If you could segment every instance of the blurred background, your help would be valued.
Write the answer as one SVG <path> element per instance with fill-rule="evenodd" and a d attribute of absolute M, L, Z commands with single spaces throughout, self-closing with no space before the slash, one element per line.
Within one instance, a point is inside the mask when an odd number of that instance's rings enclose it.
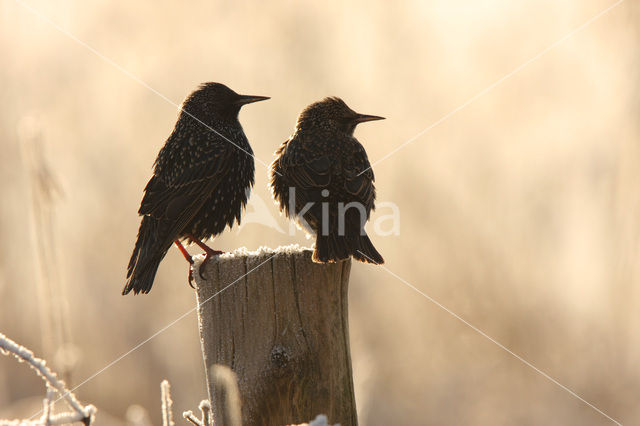
<path fill-rule="evenodd" d="M 379 225 L 386 235 L 371 236 L 392 271 L 625 425 L 640 424 L 640 98 L 640 4 L 626 0 L 571 37 L 554 44 L 611 5 L 613 0 L 465 1 L 438 0 L 393 4 L 384 1 L 324 2 L 169 2 L 3 0 L 0 4 L 0 236 L 0 331 L 48 360 L 75 387 L 195 306 L 195 297 L 186 280 L 187 264 L 174 248 L 161 265 L 150 295 L 121 297 L 125 271 L 140 221 L 136 212 L 156 154 L 173 128 L 181 100 L 202 81 L 219 81 L 242 93 L 272 96 L 270 101 L 245 107 L 239 116 L 259 161 L 269 164 L 277 147 L 293 130 L 297 115 L 307 104 L 329 95 L 340 95 L 355 111 L 385 116 L 388 120 L 359 126 L 356 133 L 373 163 L 436 122 L 425 134 L 374 167 L 379 200 L 399 206 L 399 233 L 390 232 L 390 222 Z M 612 422 L 419 294 L 382 268 L 353 264 L 349 302 L 354 376 L 360 424 L 525 425 L 608 424 Z M 98 407 L 98 424 L 126 424 L 146 414 L 154 424 L 160 423 L 160 381 L 171 381 L 176 413 L 195 408 L 206 392 L 196 316 L 192 313 L 82 385 L 77 397 Z M 267 189 L 267 168 L 257 161 L 250 223 L 223 234 L 213 245 L 224 250 L 309 242 L 301 231 L 289 236 L 287 221 L 279 215 Z M 0 418 L 29 416 L 42 405 L 44 384 L 24 365 L 0 356 Z M 128 72 L 172 100 L 172 104 L 131 78 Z M 79 43 L 85 43 L 123 69 L 108 63 Z M 481 92 L 515 69 L 519 71 L 488 91 Z M 372 220 L 390 213 L 381 208 Z M 46 20 L 78 39 L 77 43 Z"/>

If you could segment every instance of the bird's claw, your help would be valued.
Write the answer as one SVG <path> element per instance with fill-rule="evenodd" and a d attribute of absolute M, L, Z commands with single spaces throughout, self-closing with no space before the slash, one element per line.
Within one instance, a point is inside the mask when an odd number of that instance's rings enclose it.
<path fill-rule="evenodd" d="M 199 271 L 200 277 L 204 280 L 206 280 L 206 278 L 203 274 L 204 268 L 205 266 L 211 258 L 211 257 L 223 254 L 225 253 L 224 251 L 214 250 L 207 247 L 208 250 L 206 250 L 204 259 L 200 265 Z"/>
<path fill-rule="evenodd" d="M 189 286 L 193 289 L 197 288 L 193 285 L 193 270 L 191 266 L 189 267 L 188 282 Z"/>

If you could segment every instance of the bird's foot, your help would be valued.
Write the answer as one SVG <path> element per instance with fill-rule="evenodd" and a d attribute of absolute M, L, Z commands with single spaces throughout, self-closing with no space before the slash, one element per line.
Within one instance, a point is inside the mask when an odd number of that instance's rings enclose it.
<path fill-rule="evenodd" d="M 199 270 L 200 276 L 203 279 L 207 279 L 202 275 L 202 271 L 203 271 L 205 266 L 208 262 L 213 256 L 217 256 L 226 253 L 223 251 L 215 250 L 208 247 L 206 248 L 209 250 L 205 250 L 205 257 L 200 266 Z"/>
<path fill-rule="evenodd" d="M 217 256 L 226 253 L 223 251 L 215 250 L 211 248 L 204 243 L 190 235 L 190 239 L 202 249 L 203 249 L 205 253 L 205 257 L 200 265 L 199 272 L 201 279 L 207 279 L 201 274 L 205 266 L 208 262 L 213 256 Z"/>

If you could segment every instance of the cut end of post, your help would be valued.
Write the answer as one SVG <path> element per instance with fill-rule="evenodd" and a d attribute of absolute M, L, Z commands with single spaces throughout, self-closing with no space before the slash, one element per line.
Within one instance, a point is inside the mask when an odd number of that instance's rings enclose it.
<path fill-rule="evenodd" d="M 312 253 L 313 249 L 309 247 L 304 247 L 297 244 L 290 244 L 292 245 L 280 246 L 274 249 L 266 246 L 261 246 L 255 250 L 251 250 L 245 247 L 240 247 L 230 252 L 226 252 L 222 254 L 210 259 L 209 264 L 231 262 L 235 259 L 240 258 L 256 258 L 273 255 L 274 256 L 280 254 L 284 255 L 303 254 L 306 252 Z M 192 266 L 194 272 L 198 272 L 205 258 L 205 254 L 192 255 L 194 262 Z M 201 281 L 201 278 L 196 275 L 196 281 Z"/>

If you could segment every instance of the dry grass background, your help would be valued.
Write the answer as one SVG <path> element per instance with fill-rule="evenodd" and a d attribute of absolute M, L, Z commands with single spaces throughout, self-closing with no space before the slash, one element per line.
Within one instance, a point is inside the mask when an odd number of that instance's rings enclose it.
<path fill-rule="evenodd" d="M 380 200 L 396 202 L 402 212 L 400 236 L 373 237 L 390 269 L 626 425 L 640 423 L 640 333 L 639 249 L 640 223 L 640 82 L 639 5 L 628 0 L 375 168 Z M 264 2 L 89 2 L 32 0 L 27 3 L 177 103 L 201 81 L 220 81 L 241 92 L 272 96 L 272 100 L 245 108 L 240 117 L 257 157 L 268 164 L 276 147 L 291 133 L 298 113 L 306 104 L 328 95 L 339 95 L 357 111 L 386 116 L 388 121 L 360 126 L 356 134 L 375 161 L 614 2 L 605 0 L 472 2 L 440 0 L 393 5 L 383 1 L 302 3 L 290 1 Z M 33 227 L 29 172 L 18 134 L 19 123 L 32 116 L 42 130 L 42 146 L 50 169 L 63 191 L 53 202 L 50 236 L 55 252 L 55 269 L 68 294 L 71 334 L 78 358 L 70 376 L 76 385 L 194 306 L 194 294 L 186 284 L 186 263 L 174 249 L 161 265 L 152 294 L 142 297 L 121 297 L 125 268 L 139 223 L 135 213 L 155 155 L 174 125 L 177 109 L 51 27 L 14 1 L 0 3 L 0 195 L 0 330 L 52 360 L 40 320 L 38 287 L 41 256 L 30 238 Z M 368 425 L 409 424 L 611 424 L 606 419 L 380 269 L 356 264 L 352 271 L 350 302 L 352 353 L 361 424 Z M 99 407 L 98 424 L 119 424 L 131 403 L 146 407 L 155 423 L 159 421 L 159 383 L 166 377 L 172 382 L 176 412 L 192 409 L 206 394 L 195 314 L 191 314 L 78 389 L 78 397 Z M 0 360 L 0 417 L 28 414 L 24 398 L 43 397 L 41 382 L 23 367 L 2 356 Z M 221 249 L 307 241 L 255 223 L 227 233 L 214 244 Z M 266 168 L 258 164 L 255 194 L 264 201 L 282 228 L 288 226 L 269 199 Z"/>

